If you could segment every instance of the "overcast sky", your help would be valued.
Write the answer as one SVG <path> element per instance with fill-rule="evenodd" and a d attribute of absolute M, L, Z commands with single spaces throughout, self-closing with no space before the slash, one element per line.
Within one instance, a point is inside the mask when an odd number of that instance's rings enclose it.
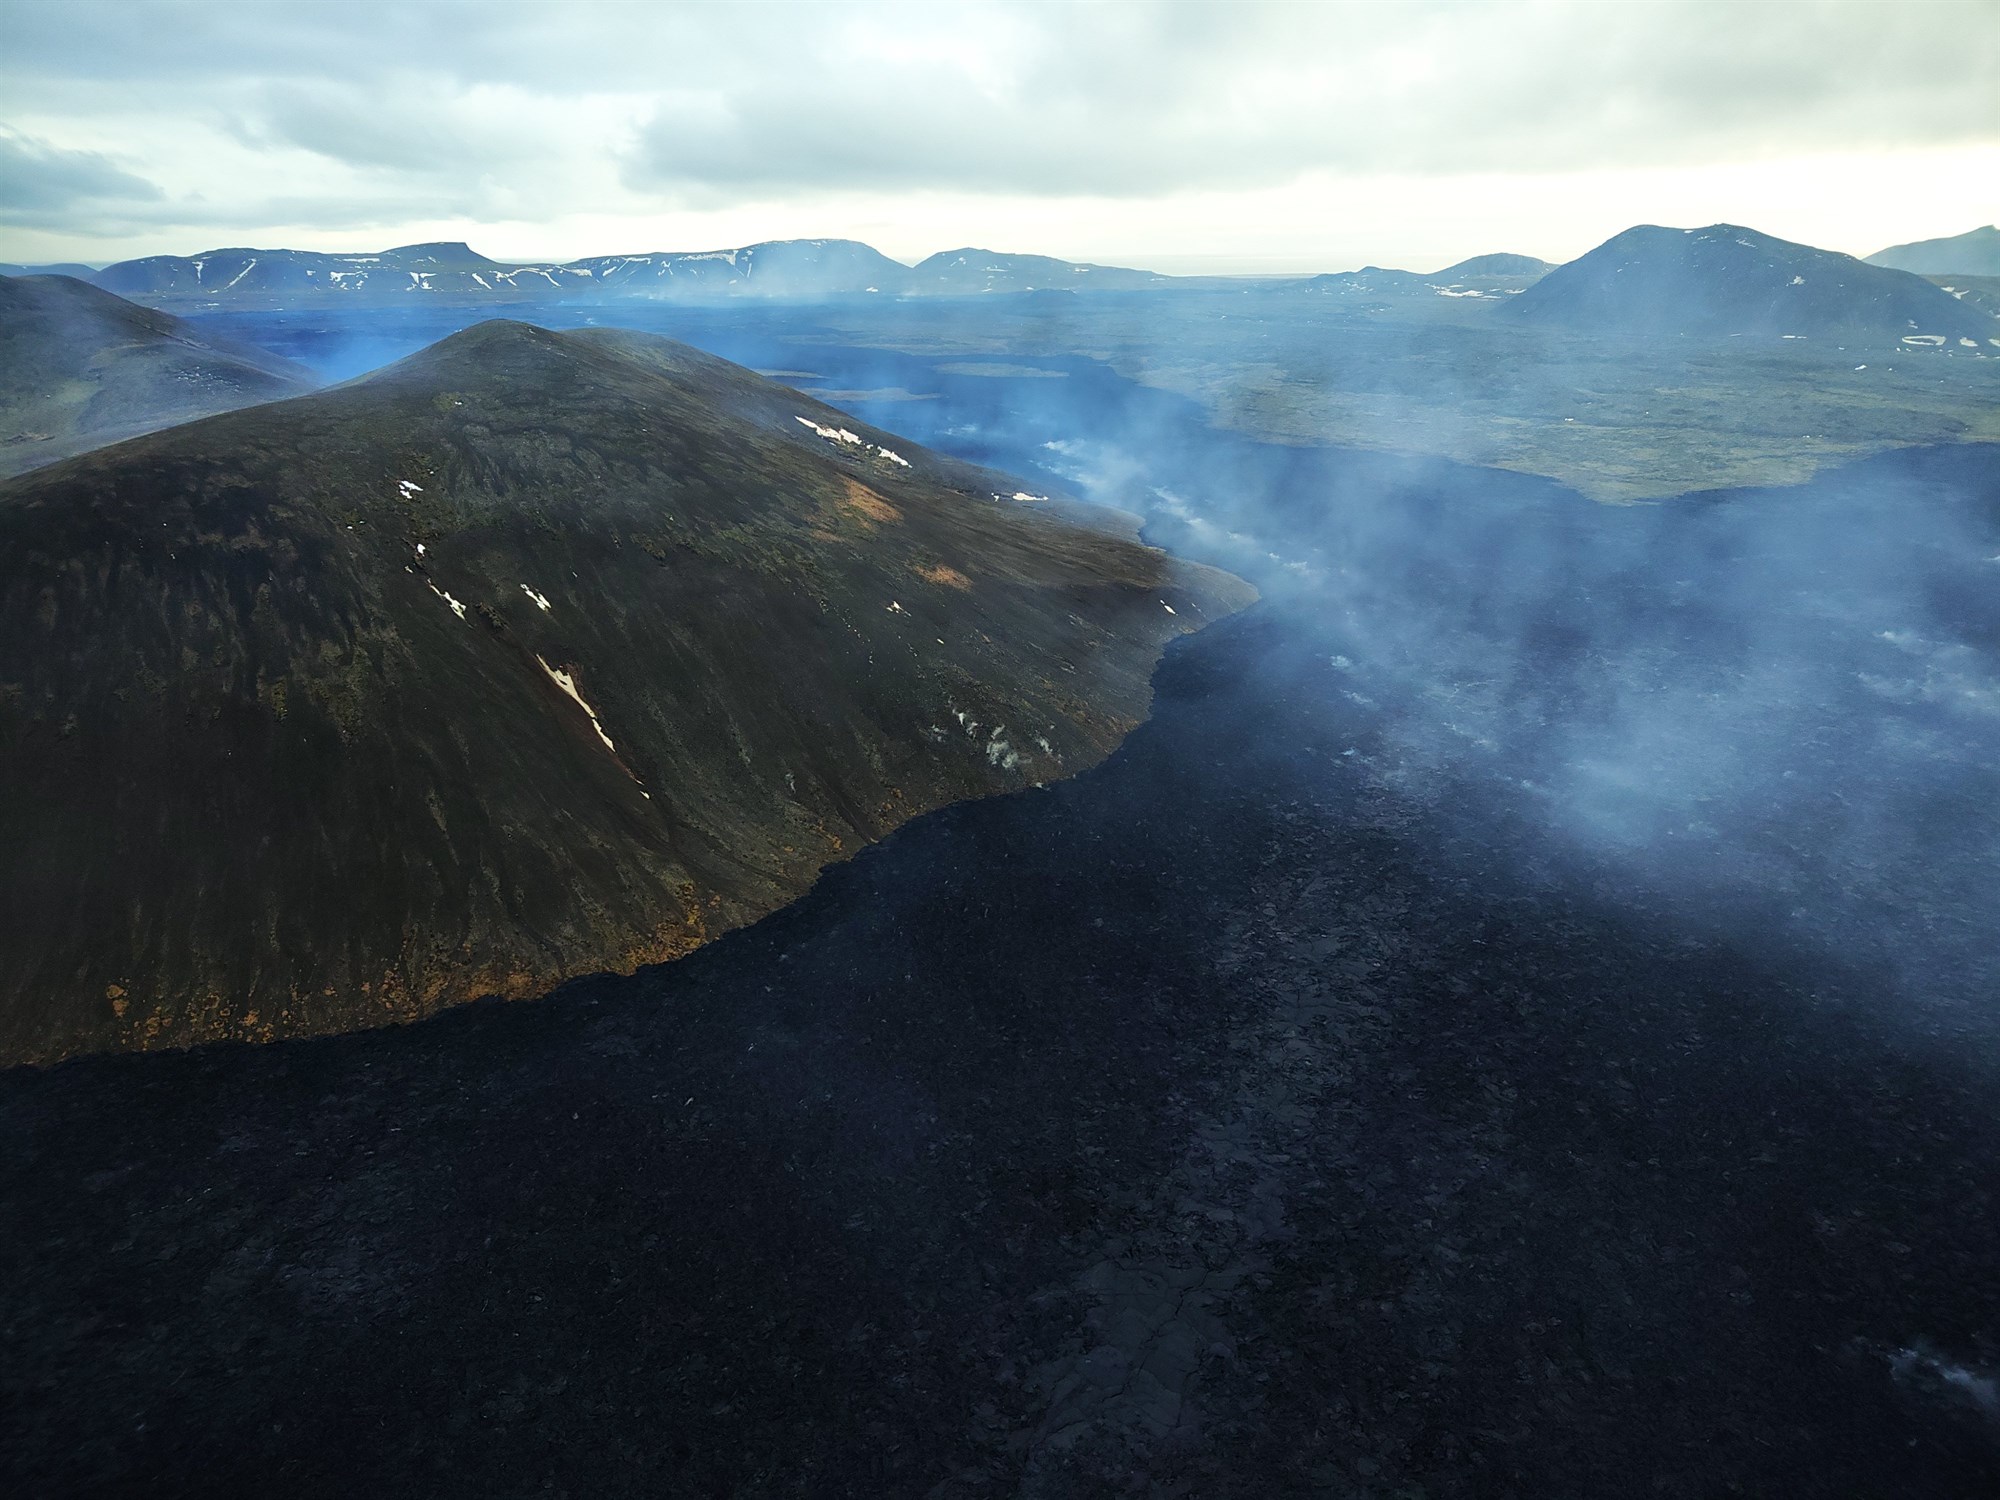
<path fill-rule="evenodd" d="M 8 0 L 0 58 L 0 261 L 104 260 L 235 245 L 364 250 L 431 238 L 463 239 L 501 259 L 703 248 L 794 236 L 854 236 L 904 260 L 967 244 L 1179 271 L 1319 271 L 1373 263 L 1428 270 L 1470 254 L 1504 249 L 1565 260 L 1631 223 L 1738 222 L 1854 254 L 2000 219 L 2000 0 L 1588 0 L 1380 0 L 1376 3 L 955 3 L 685 4 L 488 0 Z"/>

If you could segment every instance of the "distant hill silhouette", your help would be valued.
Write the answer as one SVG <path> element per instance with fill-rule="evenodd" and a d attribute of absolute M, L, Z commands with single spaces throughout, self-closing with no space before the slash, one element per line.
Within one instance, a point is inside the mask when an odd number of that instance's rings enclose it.
<path fill-rule="evenodd" d="M 1449 281 L 1476 278 L 1538 278 L 1553 268 L 1550 263 L 1531 256 L 1505 253 L 1494 253 L 1469 258 L 1435 273 L 1430 279 L 1434 281 Z"/>
<path fill-rule="evenodd" d="M 96 273 L 94 268 L 80 263 L 16 264 L 0 263 L 0 276 L 15 277 L 48 275 L 53 276 L 67 276 L 85 280 L 92 278 Z"/>
<path fill-rule="evenodd" d="M 1866 258 L 1869 264 L 1895 268 L 1927 276 L 2000 276 L 2000 227 L 1988 225 L 1956 236 L 1919 241 L 1887 248 Z"/>
<path fill-rule="evenodd" d="M 919 263 L 909 275 L 909 288 L 919 292 L 977 293 L 1058 290 L 1130 290 L 1150 288 L 1169 283 L 1172 279 L 1147 271 L 1070 262 L 1042 255 L 1004 253 L 969 247 L 936 253 Z"/>
<path fill-rule="evenodd" d="M 1852 257 L 1797 244 L 1739 226 L 1715 225 L 1699 229 L 1636 226 L 1551 272 L 1510 302 L 1509 313 L 1526 319 L 1597 331 L 1655 335 L 1844 337 L 1877 340 L 1919 339 L 1957 347 L 1965 340 L 1984 351 L 2000 333 L 2000 322 L 1907 272 L 1869 265 Z"/>

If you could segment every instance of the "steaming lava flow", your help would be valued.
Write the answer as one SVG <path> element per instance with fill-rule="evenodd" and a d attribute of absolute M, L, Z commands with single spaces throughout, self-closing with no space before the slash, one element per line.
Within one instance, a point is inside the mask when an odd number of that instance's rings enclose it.
<path fill-rule="evenodd" d="M 0 1274 L 8 1287 L 7 1464 L 29 1489 L 50 1491 L 889 1495 L 1232 1495 L 1989 1495 L 2000 1474 L 1988 1401 L 2000 1350 L 1994 977 L 1996 471 L 1991 448 L 1895 454 L 1799 489 L 1608 512 L 1518 475 L 1239 445 L 1171 453 L 1183 496 L 1235 496 L 1228 509 L 1152 493 L 1157 535 L 1257 577 L 1267 602 L 1173 646 L 1155 679 L 1153 716 L 1098 768 L 1064 783 L 918 818 L 780 912 L 673 965 L 387 1030 L 263 1047 L 87 1059 L 0 1085 Z"/>

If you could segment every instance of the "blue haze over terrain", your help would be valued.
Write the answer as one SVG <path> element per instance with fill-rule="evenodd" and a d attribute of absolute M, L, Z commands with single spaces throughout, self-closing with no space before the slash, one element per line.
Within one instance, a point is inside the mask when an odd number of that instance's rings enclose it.
<path fill-rule="evenodd" d="M 1897 1020 L 1940 1034 L 2000 1028 L 1988 914 L 2000 907 L 2000 604 L 2000 514 L 1991 449 L 1883 455 L 1794 489 L 1711 494 L 1637 507 L 1600 507 L 1551 480 L 1392 454 L 1268 444 L 1217 430 L 1195 402 L 1130 381 L 1094 359 L 919 355 L 856 345 L 813 308 L 657 309 L 624 305 L 546 309 L 550 322 L 644 327 L 769 371 L 908 438 L 1140 516 L 1152 541 L 1235 570 L 1262 588 L 1310 685 L 1380 723 L 1386 749 L 1374 760 L 1337 769 L 1407 792 L 1443 778 L 1476 784 L 1550 862 L 1602 861 L 1635 909 L 1776 935 L 1872 968 Z M 341 380 L 405 355 L 479 315 L 453 310 L 410 315 L 303 313 L 213 315 L 197 322 L 268 346 Z M 979 324 L 978 307 L 869 309 L 879 342 Z"/>

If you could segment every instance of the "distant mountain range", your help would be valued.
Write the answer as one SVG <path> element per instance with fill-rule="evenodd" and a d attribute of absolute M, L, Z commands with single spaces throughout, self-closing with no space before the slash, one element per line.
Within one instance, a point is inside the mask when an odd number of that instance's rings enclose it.
<path fill-rule="evenodd" d="M 507 302 L 544 301 L 554 297 L 641 296 L 689 300 L 752 298 L 815 300 L 879 296 L 969 296 L 1059 291 L 1134 291 L 1234 283 L 1237 278 L 1177 277 L 1141 270 L 969 247 L 936 253 L 909 267 L 855 240 L 779 240 L 723 250 L 600 256 L 559 263 L 502 263 L 457 242 L 424 243 L 364 255 L 227 247 L 192 256 L 154 256 L 119 262 L 97 271 L 78 265 L 60 269 L 123 297 L 181 305 L 329 297 L 373 301 L 432 295 Z M 1468 295 L 1519 289 L 1547 270 L 1546 263 L 1523 255 L 1476 256 L 1431 276 L 1373 268 L 1298 281 L 1282 278 L 1257 282 L 1261 288 L 1304 285 L 1313 290 L 1422 295 L 1457 286 Z M 36 274 L 52 267 L 0 267 L 0 274 Z"/>
<path fill-rule="evenodd" d="M 1908 271 L 1927 276 L 2000 276 L 2000 227 L 1988 225 L 1956 236 L 1933 239 L 1890 247 L 1865 258 L 1869 264 Z"/>
<path fill-rule="evenodd" d="M 1641 226 L 1625 231 L 1576 260 L 1552 270 L 1509 304 L 1510 316 L 1580 329 L 1654 336 L 1673 335 L 1899 339 L 1908 344 L 1975 348 L 1985 354 L 2000 345 L 2000 325 L 1987 313 L 1962 302 L 1921 277 L 1735 226 L 1722 224 L 1695 229 Z"/>
<path fill-rule="evenodd" d="M 365 255 L 231 247 L 189 257 L 157 256 L 120 262 L 95 272 L 79 266 L 70 269 L 108 291 L 142 300 L 218 302 L 320 296 L 365 300 L 441 295 L 511 302 L 574 296 L 631 295 L 695 300 L 745 298 L 816 300 L 850 297 L 931 295 L 952 296 L 1081 288 L 1127 290 L 1165 285 L 1174 279 L 1149 272 L 968 248 L 935 254 L 912 268 L 854 240 L 783 240 L 712 251 L 598 256 L 562 263 L 507 264 L 490 259 L 460 242 L 425 243 Z"/>
<path fill-rule="evenodd" d="M 721 250 L 589 257 L 564 263 L 512 264 L 496 261 L 459 242 L 427 243 L 356 255 L 281 250 L 221 249 L 190 257 L 156 256 L 116 263 L 87 276 L 94 285 L 141 302 L 181 310 L 309 304 L 402 305 L 427 297 L 492 304 L 496 311 L 527 311 L 552 299 L 640 298 L 698 302 L 1014 296 L 1224 289 L 1260 295 L 1302 293 L 1368 314 L 1439 298 L 1507 302 L 1521 318 L 1590 331 L 1708 336 L 1885 337 L 1987 349 L 1995 294 L 1968 270 L 1933 285 L 1910 273 L 1726 224 L 1686 230 L 1638 225 L 1560 268 L 1524 254 L 1483 254 L 1429 274 L 1375 266 L 1302 278 L 1184 277 L 969 247 L 941 252 L 909 267 L 858 241 L 831 239 L 774 241 Z M 1917 263 L 1975 259 L 2000 231 L 1988 229 L 1947 241 L 1902 248 Z"/>
<path fill-rule="evenodd" d="M 521 275 L 542 275 L 540 268 L 505 267 L 459 243 L 432 243 L 401 247 L 377 254 L 344 255 L 292 250 L 218 249 L 194 257 L 156 256 L 110 264 L 91 278 L 94 284 L 126 297 L 223 296 L 247 297 L 261 292 L 293 297 L 314 292 L 350 295 L 386 291 L 464 292 L 510 290 Z"/>
<path fill-rule="evenodd" d="M 299 394 L 319 383 L 309 370 L 262 349 L 207 334 L 164 312 L 139 306 L 68 276 L 0 277 L 0 477 L 91 448 L 208 414 Z"/>
<path fill-rule="evenodd" d="M 562 290 L 658 294 L 745 296 L 801 300 L 902 291 L 911 275 L 910 269 L 860 242 L 836 239 L 767 242 L 735 249 L 691 253 L 596 257 L 527 273 Z"/>
<path fill-rule="evenodd" d="M 1165 643 L 1249 602 L 1247 584 L 1143 546 L 1114 512 L 1087 525 L 993 473 L 933 454 L 738 366 L 660 338 L 608 330 L 561 334 L 496 319 L 354 383 L 152 434 L 0 483 L 0 910 L 0 1064 L 68 1054 L 354 1029 L 490 994 L 539 995 L 567 976 L 667 959 L 802 894 L 823 866 L 940 804 L 1057 779 L 1097 762 L 1149 711 L 1151 672 Z"/>

